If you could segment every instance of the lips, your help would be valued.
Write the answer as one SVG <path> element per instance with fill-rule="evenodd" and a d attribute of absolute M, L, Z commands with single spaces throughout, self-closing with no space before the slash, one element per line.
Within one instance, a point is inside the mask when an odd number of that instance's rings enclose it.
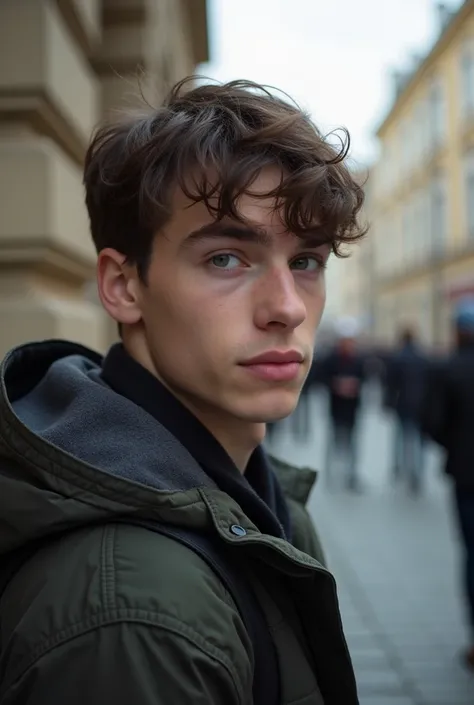
<path fill-rule="evenodd" d="M 288 382 L 294 380 L 300 375 L 301 365 L 304 359 L 303 355 L 297 351 L 271 351 L 264 353 L 249 360 L 242 364 L 243 367 L 255 376 L 268 382 Z"/>
<path fill-rule="evenodd" d="M 242 364 L 247 366 L 250 365 L 271 364 L 280 365 L 292 363 L 302 363 L 304 358 L 300 352 L 293 350 L 289 351 L 270 351 L 262 354 L 244 362 Z"/>

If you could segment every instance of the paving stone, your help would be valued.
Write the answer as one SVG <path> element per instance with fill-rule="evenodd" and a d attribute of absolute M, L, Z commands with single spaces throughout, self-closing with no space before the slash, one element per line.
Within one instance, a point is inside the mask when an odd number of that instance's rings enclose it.
<path fill-rule="evenodd" d="M 353 665 L 356 672 L 362 672 L 370 670 L 374 671 L 381 670 L 390 670 L 392 662 L 384 650 L 374 650 L 360 651 L 356 650 L 351 652 L 351 656 Z"/>
<path fill-rule="evenodd" d="M 406 694 L 404 685 L 400 678 L 400 674 L 392 669 L 385 669 L 381 670 L 377 669 L 364 670 L 356 668 L 356 677 L 359 691 L 361 695 L 377 694 L 382 696 L 389 695 L 402 695 Z"/>
<path fill-rule="evenodd" d="M 346 638 L 348 645 L 351 650 L 364 649 L 377 649 L 379 646 L 379 642 L 376 635 L 367 631 L 361 632 L 357 632 L 345 631 Z"/>
<path fill-rule="evenodd" d="M 433 633 L 408 630 L 404 632 L 392 631 L 387 630 L 390 636 L 390 640 L 398 650 L 402 652 L 405 650 L 412 652 L 422 652 L 425 650 L 432 650 L 443 649 L 444 645 L 442 638 L 434 636 Z"/>
<path fill-rule="evenodd" d="M 430 705 L 473 705 L 474 699 L 474 693 L 461 693 L 440 691 L 440 690 L 433 692 L 429 691 L 422 691 L 422 697 L 424 701 Z"/>
<path fill-rule="evenodd" d="M 414 705 L 414 701 L 411 697 L 404 695 L 389 695 L 385 696 L 375 695 L 361 695 L 360 700 L 360 705 Z"/>

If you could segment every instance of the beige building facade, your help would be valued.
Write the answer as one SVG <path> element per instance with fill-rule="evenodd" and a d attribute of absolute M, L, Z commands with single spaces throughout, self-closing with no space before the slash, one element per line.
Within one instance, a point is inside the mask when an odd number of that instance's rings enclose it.
<path fill-rule="evenodd" d="M 13 346 L 32 339 L 65 338 L 78 341 L 102 352 L 111 340 L 113 328 L 97 303 L 94 292 L 95 254 L 90 238 L 82 184 L 82 163 L 91 132 L 102 117 L 117 109 L 133 105 L 139 94 L 139 80 L 148 99 L 157 102 L 173 82 L 194 72 L 195 66 L 208 60 L 206 0 L 3 0 L 0 4 L 0 356 Z"/>
<path fill-rule="evenodd" d="M 382 342 L 392 343 L 403 325 L 414 325 L 425 344 L 446 347 L 451 339 L 450 322 L 453 304 L 462 294 L 474 293 L 474 0 L 466 0 L 454 14 L 439 7 L 439 35 L 431 51 L 408 72 L 398 76 L 396 98 L 378 133 L 382 153 L 372 172 L 373 193 L 370 214 L 375 255 L 375 332 Z"/>
<path fill-rule="evenodd" d="M 368 170 L 357 172 L 356 177 L 364 185 L 365 201 L 360 217 L 360 223 L 370 229 L 363 239 L 345 248 L 348 257 L 334 261 L 334 265 L 337 270 L 337 285 L 340 290 L 338 305 L 338 316 L 351 317 L 357 322 L 361 337 L 370 339 L 373 335 L 375 322 L 375 286 L 374 253 L 373 240 L 370 228 L 370 218 L 372 191 L 373 185 L 371 175 Z"/>

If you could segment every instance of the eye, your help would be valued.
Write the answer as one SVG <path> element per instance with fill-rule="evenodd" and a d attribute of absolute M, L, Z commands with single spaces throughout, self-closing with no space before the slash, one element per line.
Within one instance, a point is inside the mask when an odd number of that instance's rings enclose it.
<path fill-rule="evenodd" d="M 325 266 L 316 257 L 312 256 L 301 256 L 292 261 L 291 267 L 299 271 L 316 272 L 323 268 Z"/>
<path fill-rule="evenodd" d="M 210 261 L 214 267 L 225 270 L 231 270 L 236 268 L 241 264 L 240 259 L 236 256 L 232 254 L 226 253 L 222 253 L 213 256 Z"/>

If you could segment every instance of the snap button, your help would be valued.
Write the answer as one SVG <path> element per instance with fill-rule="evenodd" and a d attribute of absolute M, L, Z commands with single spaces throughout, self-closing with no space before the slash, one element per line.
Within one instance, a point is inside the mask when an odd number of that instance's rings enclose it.
<path fill-rule="evenodd" d="M 244 537 L 247 533 L 247 532 L 242 526 L 238 525 L 233 525 L 230 527 L 230 531 L 235 535 L 239 537 Z"/>

